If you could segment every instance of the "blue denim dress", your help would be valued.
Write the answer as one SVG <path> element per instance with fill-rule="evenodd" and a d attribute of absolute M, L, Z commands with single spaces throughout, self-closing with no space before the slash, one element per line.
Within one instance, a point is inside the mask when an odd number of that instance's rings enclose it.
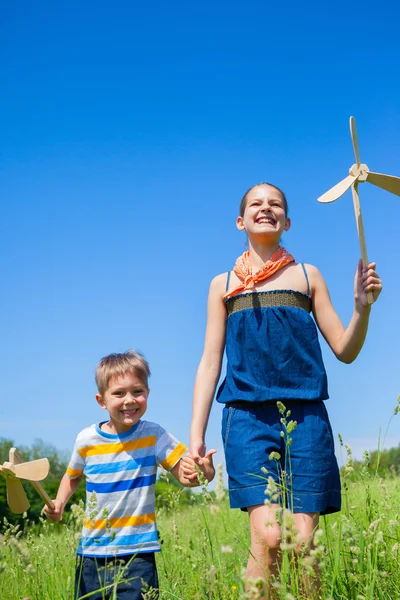
<path fill-rule="evenodd" d="M 307 272 L 302 264 L 308 287 L 308 294 L 290 290 L 277 290 L 236 295 L 226 300 L 227 318 L 226 344 L 227 366 L 226 376 L 217 393 L 217 401 L 224 404 L 222 430 L 229 481 L 230 501 L 232 508 L 243 508 L 265 503 L 266 481 L 260 480 L 262 466 L 279 486 L 285 478 L 285 503 L 296 512 L 317 512 L 324 514 L 340 510 L 341 501 L 339 472 L 334 450 L 333 436 L 324 402 L 328 397 L 327 378 L 315 323 L 311 315 L 311 302 Z M 297 426 L 290 436 L 292 440 L 288 457 L 286 435 L 276 403 L 280 400 L 291 412 L 289 420 L 297 420 Z M 279 461 L 269 459 L 271 452 L 277 452 L 281 457 Z"/>

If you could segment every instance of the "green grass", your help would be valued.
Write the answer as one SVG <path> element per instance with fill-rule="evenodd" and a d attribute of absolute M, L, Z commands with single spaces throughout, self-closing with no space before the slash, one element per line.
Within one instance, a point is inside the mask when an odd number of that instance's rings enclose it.
<path fill-rule="evenodd" d="M 339 600 L 400 600 L 400 478 L 380 480 L 364 472 L 359 482 L 345 483 L 344 508 L 341 513 L 321 519 L 321 542 L 314 557 L 294 562 L 289 551 L 285 551 L 286 565 L 277 584 L 276 598 L 297 599 L 303 598 L 298 587 L 298 570 L 308 570 L 311 575 L 316 565 L 320 564 L 323 587 L 321 598 Z M 230 510 L 226 499 L 213 500 L 205 498 L 203 505 L 179 507 L 172 494 L 172 505 L 158 511 L 158 523 L 163 551 L 156 556 L 160 579 L 160 599 L 201 600 L 211 599 L 225 600 L 257 597 L 257 591 L 244 595 L 243 573 L 249 552 L 248 515 L 238 510 Z M 0 540 L 0 599 L 5 600 L 71 600 L 74 574 L 74 556 L 80 529 L 80 515 L 78 510 L 75 518 L 60 528 L 45 520 L 39 527 L 26 527 L 23 536 L 18 529 L 8 526 Z"/>

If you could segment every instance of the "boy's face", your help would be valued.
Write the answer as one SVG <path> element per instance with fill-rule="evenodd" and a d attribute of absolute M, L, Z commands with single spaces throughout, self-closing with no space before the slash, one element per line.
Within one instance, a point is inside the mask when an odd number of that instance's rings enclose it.
<path fill-rule="evenodd" d="M 146 411 L 147 407 L 147 401 L 149 390 L 142 380 L 137 377 L 134 373 L 128 373 L 124 375 L 114 377 L 109 380 L 108 387 L 103 394 L 96 394 L 96 398 L 100 406 L 108 411 L 110 418 L 108 425 L 110 433 L 123 433 L 127 431 L 135 424 L 139 421 Z"/>

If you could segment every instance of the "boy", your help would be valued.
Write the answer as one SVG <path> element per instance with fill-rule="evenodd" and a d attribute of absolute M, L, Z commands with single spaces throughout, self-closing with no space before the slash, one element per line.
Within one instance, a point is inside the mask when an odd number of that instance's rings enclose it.
<path fill-rule="evenodd" d="M 45 513 L 51 521 L 60 521 L 66 504 L 78 486 L 84 472 L 86 479 L 86 517 L 78 550 L 75 586 L 75 599 L 98 590 L 90 599 L 96 600 L 110 597 L 116 584 L 118 600 L 142 600 L 142 583 L 157 590 L 158 582 L 154 553 L 160 550 L 155 519 L 155 488 L 157 465 L 171 472 L 182 485 L 190 487 L 200 485 L 194 478 L 194 464 L 190 457 L 183 457 L 187 448 L 158 424 L 141 420 L 147 409 L 149 366 L 146 360 L 137 352 L 131 350 L 121 354 L 112 354 L 102 359 L 96 368 L 97 403 L 109 413 L 109 420 L 85 428 L 78 435 L 67 471 L 60 483 L 54 509 L 44 508 Z M 205 478 L 210 481 L 214 478 L 212 455 L 215 451 L 210 451 L 205 458 L 201 469 Z"/>

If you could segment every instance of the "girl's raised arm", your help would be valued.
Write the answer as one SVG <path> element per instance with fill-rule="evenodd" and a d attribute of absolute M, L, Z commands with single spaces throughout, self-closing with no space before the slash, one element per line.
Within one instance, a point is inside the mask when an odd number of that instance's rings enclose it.
<path fill-rule="evenodd" d="M 333 307 L 327 287 L 323 278 L 317 268 L 310 265 L 305 265 L 310 279 L 312 298 L 313 313 L 319 329 L 330 347 L 339 360 L 346 363 L 353 362 L 361 350 L 366 337 L 371 307 L 367 302 L 367 292 L 372 291 L 375 303 L 382 289 L 382 283 L 375 270 L 376 264 L 371 262 L 364 271 L 360 260 L 354 282 L 354 310 L 349 326 L 345 329 Z"/>
<path fill-rule="evenodd" d="M 223 299 L 227 274 L 222 274 L 214 278 L 211 282 L 208 299 L 208 311 L 204 350 L 197 372 L 194 388 L 192 421 L 190 435 L 190 454 L 195 461 L 201 464 L 201 459 L 205 454 L 206 450 L 205 441 L 205 434 L 212 402 L 220 375 L 225 342 L 226 324 L 226 310 Z"/>

